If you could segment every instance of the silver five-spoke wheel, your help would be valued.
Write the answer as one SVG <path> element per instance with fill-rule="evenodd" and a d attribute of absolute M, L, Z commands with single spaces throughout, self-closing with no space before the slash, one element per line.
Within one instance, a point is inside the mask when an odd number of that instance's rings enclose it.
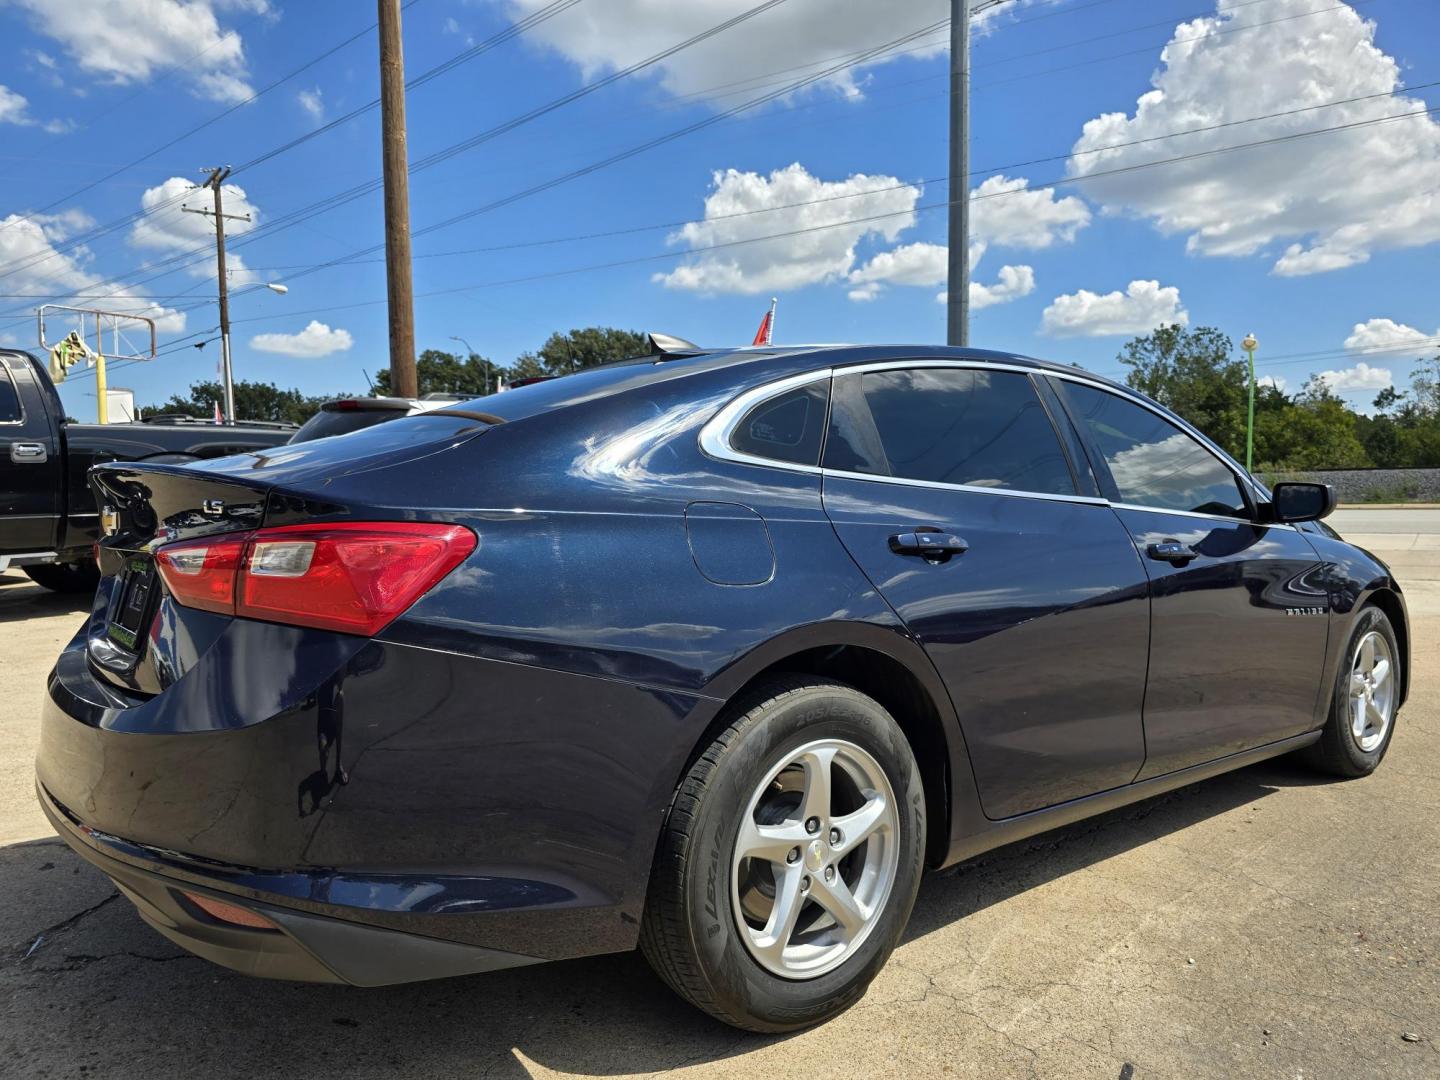
<path fill-rule="evenodd" d="M 1394 714 L 1396 681 L 1393 675 L 1394 665 L 1390 645 L 1382 634 L 1372 630 L 1362 638 L 1356 650 L 1349 683 L 1349 712 L 1351 731 L 1356 744 L 1362 752 L 1369 753 L 1382 744 L 1388 732 Z"/>
<path fill-rule="evenodd" d="M 839 738 L 811 742 L 789 753 L 771 769 L 754 792 L 740 824 L 731 867 L 732 901 L 742 940 L 752 956 L 771 973 L 790 979 L 813 979 L 839 966 L 862 945 L 883 911 L 896 877 L 899 851 L 898 816 L 891 785 L 879 763 L 861 747 Z"/>

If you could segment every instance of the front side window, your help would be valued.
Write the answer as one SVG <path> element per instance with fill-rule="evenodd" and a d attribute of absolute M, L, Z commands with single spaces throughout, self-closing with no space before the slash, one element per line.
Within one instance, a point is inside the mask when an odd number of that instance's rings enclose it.
<path fill-rule="evenodd" d="M 1245 518 L 1250 514 L 1233 472 L 1201 443 L 1159 415 L 1113 393 L 1066 381 L 1063 386 L 1076 418 L 1103 456 L 1122 502 L 1139 506 Z"/>
<path fill-rule="evenodd" d="M 18 394 L 11 375 L 4 362 L 0 360 L 0 423 L 13 423 L 22 420 L 22 414 Z"/>
<path fill-rule="evenodd" d="M 831 420 L 823 464 L 828 469 L 950 484 L 1066 495 L 1077 493 L 1070 469 L 1051 421 L 1028 377 L 1021 373 L 950 367 L 924 367 L 842 375 L 834 380 Z"/>
<path fill-rule="evenodd" d="M 731 433 L 730 444 L 733 449 L 745 454 L 777 461 L 815 466 L 819 459 L 829 393 L 829 381 L 823 380 L 777 395 L 751 408 Z"/>

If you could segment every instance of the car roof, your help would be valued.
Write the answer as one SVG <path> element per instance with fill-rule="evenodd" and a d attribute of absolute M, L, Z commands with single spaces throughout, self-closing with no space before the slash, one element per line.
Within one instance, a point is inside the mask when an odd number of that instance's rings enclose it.
<path fill-rule="evenodd" d="M 1007 351 L 927 345 L 853 345 L 825 344 L 716 349 L 691 353 L 643 356 L 605 364 L 482 398 L 466 408 L 511 421 L 702 373 L 733 370 L 735 391 L 811 370 L 895 360 L 955 360 L 1074 373 L 1076 368 Z M 1086 371 L 1085 378 L 1116 387 L 1113 381 Z"/>

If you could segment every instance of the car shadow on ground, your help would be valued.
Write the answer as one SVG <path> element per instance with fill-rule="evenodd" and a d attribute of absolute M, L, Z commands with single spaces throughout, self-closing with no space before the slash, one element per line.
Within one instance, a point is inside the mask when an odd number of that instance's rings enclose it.
<path fill-rule="evenodd" d="M 75 594 L 57 593 L 34 584 L 22 572 L 12 569 L 0 574 L 0 623 L 24 620 L 69 612 L 81 614 L 90 611 L 94 593 Z"/>
<path fill-rule="evenodd" d="M 0 962 L 0 996 L 11 1002 L 6 1038 L 31 1072 L 66 1071 L 77 1062 L 94 1061 L 104 1075 L 315 1075 L 343 1069 L 357 1075 L 400 1070 L 415 1075 L 530 1076 L 530 1065 L 589 1075 L 648 1072 L 731 1058 L 784 1039 L 739 1033 L 710 1020 L 673 997 L 636 954 L 555 963 L 481 976 L 371 990 L 257 981 L 190 957 L 150 930 L 104 879 L 54 838 L 0 847 L 0 925 L 7 927 Z M 967 915 L 1222 813 L 1256 802 L 1284 787 L 1314 782 L 1315 778 L 1283 762 L 1256 766 L 1061 829 L 924 879 L 906 941 L 954 926 Z M 117 1043 L 135 1048 L 133 1062 L 116 1053 Z"/>

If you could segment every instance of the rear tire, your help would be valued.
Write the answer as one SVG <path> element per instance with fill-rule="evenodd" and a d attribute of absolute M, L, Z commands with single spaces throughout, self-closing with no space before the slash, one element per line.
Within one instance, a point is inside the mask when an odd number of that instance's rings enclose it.
<path fill-rule="evenodd" d="M 1342 659 L 1332 691 L 1331 707 L 1320 740 L 1302 752 L 1306 762 L 1319 771 L 1345 778 L 1363 777 L 1374 771 L 1384 757 L 1394 733 L 1396 716 L 1403 688 L 1401 654 L 1392 625 L 1382 609 L 1367 606 L 1357 618 Z M 1375 675 L 1382 663 L 1386 669 L 1378 679 Z"/>
<path fill-rule="evenodd" d="M 87 559 L 77 563 L 28 565 L 22 568 L 32 581 L 45 588 L 60 593 L 72 594 L 93 593 L 97 587 L 100 579 L 99 569 L 93 560 Z"/>
<path fill-rule="evenodd" d="M 881 705 L 846 685 L 803 677 L 787 677 L 768 682 L 737 704 L 735 718 L 704 751 L 681 782 L 659 841 L 641 934 L 641 947 L 650 965 L 680 996 L 727 1024 L 757 1032 L 790 1032 L 828 1020 L 857 1002 L 896 946 L 910 916 L 923 867 L 926 828 L 924 791 L 914 756 L 903 732 Z"/>

